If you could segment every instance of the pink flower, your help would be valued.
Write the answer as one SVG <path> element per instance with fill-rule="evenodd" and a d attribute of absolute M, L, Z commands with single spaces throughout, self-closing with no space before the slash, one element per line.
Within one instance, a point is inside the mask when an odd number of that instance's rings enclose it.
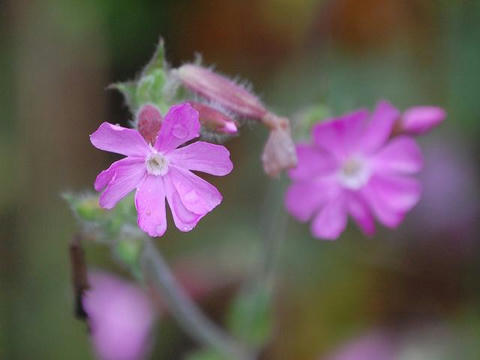
<path fill-rule="evenodd" d="M 420 149 L 412 138 L 405 136 L 399 136 L 389 140 L 394 123 L 400 114 L 390 103 L 383 101 L 378 104 L 370 118 L 367 110 L 360 110 L 316 125 L 313 129 L 313 143 L 297 145 L 298 165 L 295 169 L 290 170 L 289 175 L 293 182 L 286 193 L 286 206 L 288 211 L 299 220 L 305 222 L 312 218 L 312 232 L 316 237 L 326 239 L 336 239 L 345 229 L 349 214 L 365 233 L 371 235 L 375 230 L 373 215 L 385 226 L 393 228 L 399 225 L 408 211 L 418 202 L 421 190 L 419 181 L 407 175 L 420 171 L 423 162 Z"/>
<path fill-rule="evenodd" d="M 142 289 L 115 276 L 102 272 L 97 271 L 89 273 L 89 282 L 91 287 L 85 294 L 82 302 L 88 317 L 88 321 L 91 332 L 93 345 L 99 359 L 106 360 L 135 360 L 144 358 L 150 347 L 149 343 L 152 329 L 156 315 L 152 304 Z"/>
<path fill-rule="evenodd" d="M 411 135 L 421 135 L 427 133 L 442 122 L 446 118 L 446 114 L 445 110 L 439 107 L 431 106 L 416 106 L 408 109 L 403 113 L 397 125 L 399 132 Z"/>
<path fill-rule="evenodd" d="M 233 167 L 229 157 L 229 151 L 223 146 L 200 141 L 181 147 L 179 146 L 199 136 L 200 125 L 198 112 L 188 104 L 181 104 L 172 107 L 166 115 L 153 147 L 148 144 L 137 130 L 125 128 L 107 123 L 101 124 L 98 130 L 90 136 L 92 144 L 99 149 L 124 155 L 127 157 L 115 162 L 97 176 L 94 186 L 97 191 L 104 189 L 99 200 L 100 206 L 106 209 L 112 209 L 118 201 L 136 188 L 135 203 L 138 214 L 138 226 L 151 236 L 162 236 L 167 227 L 165 204 L 166 197 L 176 226 L 180 231 L 191 231 L 201 218 L 220 204 L 222 197 L 216 188 L 191 172 L 198 171 L 220 176 L 230 173 Z"/>
<path fill-rule="evenodd" d="M 397 358 L 398 350 L 396 345 L 392 338 L 388 333 L 372 332 L 355 339 L 339 348 L 335 353 L 325 359 L 332 360 L 393 360 Z"/>

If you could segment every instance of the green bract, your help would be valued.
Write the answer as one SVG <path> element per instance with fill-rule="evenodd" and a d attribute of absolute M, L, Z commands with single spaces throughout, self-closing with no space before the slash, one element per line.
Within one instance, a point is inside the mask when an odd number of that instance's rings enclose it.
<path fill-rule="evenodd" d="M 142 105 L 149 103 L 156 105 L 164 113 L 168 110 L 169 106 L 178 101 L 178 99 L 169 99 L 167 92 L 168 67 L 165 59 L 165 55 L 163 41 L 160 40 L 154 55 L 150 61 L 145 67 L 138 78 L 136 80 L 112 84 L 110 87 L 121 92 L 124 97 L 126 104 L 134 115 Z"/>

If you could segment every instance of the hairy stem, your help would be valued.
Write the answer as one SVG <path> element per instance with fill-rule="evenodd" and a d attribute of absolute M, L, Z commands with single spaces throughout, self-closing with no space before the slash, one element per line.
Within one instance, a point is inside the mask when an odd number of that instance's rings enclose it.
<path fill-rule="evenodd" d="M 142 267 L 147 279 L 153 283 L 162 294 L 171 313 L 176 319 L 182 328 L 193 338 L 205 346 L 213 348 L 223 354 L 227 359 L 244 360 L 253 360 L 257 357 L 251 351 L 232 338 L 207 318 L 179 285 L 175 279 L 166 261 L 150 239 L 146 240 L 144 251 L 142 255 Z"/>

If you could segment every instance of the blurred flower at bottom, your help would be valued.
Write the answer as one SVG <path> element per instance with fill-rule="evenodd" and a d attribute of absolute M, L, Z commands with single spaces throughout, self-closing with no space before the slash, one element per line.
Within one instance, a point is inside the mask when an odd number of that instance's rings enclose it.
<path fill-rule="evenodd" d="M 326 360 L 394 360 L 396 351 L 392 339 L 385 333 L 378 331 L 374 331 L 372 332 L 354 339 L 341 347 L 331 356 L 324 359 Z"/>
<path fill-rule="evenodd" d="M 444 360 L 451 359 L 457 356 L 462 359 L 470 359 L 471 353 L 466 349 L 471 348 L 468 335 L 465 340 L 455 334 L 450 327 L 445 324 L 433 323 L 419 323 L 404 327 L 395 329 L 387 328 L 370 330 L 347 342 L 332 352 L 330 356 L 317 358 L 320 360 L 438 360 Z"/>
<path fill-rule="evenodd" d="M 83 303 L 88 319 L 93 345 L 98 358 L 102 360 L 135 360 L 144 359 L 149 352 L 152 326 L 156 315 L 152 304 L 147 296 L 140 287 L 113 275 L 100 271 L 90 271 L 89 276 L 90 288 L 84 296 Z"/>

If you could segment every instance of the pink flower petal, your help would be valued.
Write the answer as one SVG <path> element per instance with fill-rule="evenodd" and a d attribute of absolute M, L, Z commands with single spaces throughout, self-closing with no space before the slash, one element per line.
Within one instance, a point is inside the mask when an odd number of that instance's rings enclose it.
<path fill-rule="evenodd" d="M 194 213 L 199 215 L 203 215 L 209 212 L 222 202 L 222 196 L 220 193 L 214 186 L 187 170 L 178 169 L 171 167 L 169 170 L 169 176 L 175 188 L 176 189 L 185 208 Z"/>
<path fill-rule="evenodd" d="M 314 140 L 317 145 L 341 158 L 345 156 L 349 150 L 355 146 L 368 114 L 368 110 L 361 109 L 338 118 L 318 124 L 312 130 Z"/>
<path fill-rule="evenodd" d="M 347 212 L 345 206 L 344 198 L 341 196 L 328 202 L 313 220 L 312 225 L 312 233 L 317 237 L 322 239 L 331 240 L 337 239 L 344 230 L 347 223 Z"/>
<path fill-rule="evenodd" d="M 349 213 L 363 232 L 367 235 L 373 235 L 375 231 L 375 226 L 373 217 L 367 205 L 361 196 L 354 192 L 350 192 L 348 195 L 347 207 Z"/>
<path fill-rule="evenodd" d="M 400 127 L 403 132 L 414 135 L 419 135 L 424 134 L 431 130 L 435 127 L 439 125 L 446 117 L 446 111 L 440 107 L 430 106 L 415 106 L 417 107 L 412 107 L 406 110 L 402 116 Z"/>
<path fill-rule="evenodd" d="M 192 212 L 185 207 L 180 198 L 178 192 L 174 186 L 171 179 L 171 173 L 169 172 L 164 178 L 165 189 L 168 203 L 176 226 L 180 231 L 186 232 L 191 230 L 195 227 L 198 222 L 204 215 L 199 215 Z"/>
<path fill-rule="evenodd" d="M 135 197 L 135 204 L 138 214 L 138 226 L 151 237 L 159 237 L 163 235 L 167 229 L 167 225 L 165 205 L 165 192 L 163 178 L 151 175 L 146 177 L 142 184 L 138 188 Z"/>
<path fill-rule="evenodd" d="M 413 208 L 420 199 L 421 189 L 420 183 L 416 179 L 398 176 L 374 175 L 370 180 L 366 187 L 361 190 L 362 196 L 369 205 L 377 218 L 386 226 L 394 228 L 400 224 L 404 217 L 405 213 Z"/>
<path fill-rule="evenodd" d="M 232 171 L 233 165 L 230 159 L 230 152 L 223 146 L 200 141 L 177 149 L 169 153 L 169 158 L 172 164 L 182 168 L 195 171 L 199 171 L 219 176 L 226 175 Z"/>
<path fill-rule="evenodd" d="M 420 148 L 413 139 L 405 136 L 401 136 L 395 138 L 391 141 L 372 158 L 375 165 L 375 171 L 385 173 L 399 172 L 402 173 L 414 173 L 420 171 L 423 166 L 423 159 Z"/>
<path fill-rule="evenodd" d="M 143 157 L 149 153 L 149 149 L 148 145 L 139 132 L 133 129 L 130 129 L 104 122 L 100 126 L 94 133 L 90 135 L 90 141 L 95 147 L 101 150 L 112 152 L 134 157 Z"/>
<path fill-rule="evenodd" d="M 338 165 L 337 160 L 328 152 L 314 145 L 302 144 L 296 145 L 296 148 L 298 161 L 297 166 L 288 172 L 291 179 L 310 179 L 313 177 L 328 175 L 337 169 Z"/>
<path fill-rule="evenodd" d="M 122 159 L 111 164 L 109 168 L 100 172 L 95 181 L 94 185 L 95 191 L 100 191 L 105 188 L 108 184 L 113 178 L 117 169 L 134 164 L 142 164 L 144 160 L 137 158 L 127 158 Z"/>
<path fill-rule="evenodd" d="M 182 144 L 199 136 L 200 127 L 199 116 L 198 112 L 192 106 L 187 103 L 183 104 L 172 106 L 165 117 L 161 127 L 155 144 L 155 148 L 160 151 L 166 152 L 175 149 Z"/>
<path fill-rule="evenodd" d="M 400 112 L 387 101 L 380 101 L 377 105 L 366 128 L 362 139 L 360 148 L 367 154 L 376 150 L 386 142 L 391 135 L 394 123 L 400 117 Z"/>
<path fill-rule="evenodd" d="M 285 200 L 285 207 L 290 214 L 300 221 L 305 222 L 309 220 L 317 209 L 326 203 L 326 197 L 324 193 L 318 189 L 314 182 L 308 181 L 298 181 L 289 186 L 286 193 Z"/>
<path fill-rule="evenodd" d="M 121 166 L 116 169 L 113 177 L 100 197 L 99 202 L 100 206 L 106 209 L 112 209 L 116 204 L 120 200 L 124 197 L 140 184 L 144 178 L 146 173 L 144 163 L 135 163 L 130 165 Z"/>

